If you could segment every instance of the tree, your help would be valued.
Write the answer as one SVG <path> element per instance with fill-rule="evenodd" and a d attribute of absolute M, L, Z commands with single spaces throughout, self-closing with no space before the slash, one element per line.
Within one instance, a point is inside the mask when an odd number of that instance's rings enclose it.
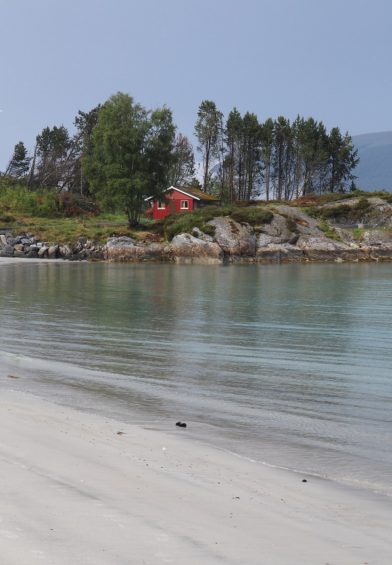
<path fill-rule="evenodd" d="M 102 105 L 98 105 L 88 112 L 84 112 L 79 110 L 77 116 L 75 117 L 74 124 L 77 129 L 76 133 L 72 140 L 73 153 L 70 165 L 70 171 L 71 177 L 69 180 L 69 185 L 70 189 L 79 192 L 83 196 L 88 190 L 88 185 L 87 180 L 83 174 L 81 163 L 83 158 L 87 156 L 91 150 L 93 129 L 97 123 L 99 111 Z"/>
<path fill-rule="evenodd" d="M 274 137 L 274 123 L 272 119 L 268 118 L 260 127 L 261 149 L 261 158 L 264 165 L 264 172 L 265 188 L 266 200 L 269 201 L 270 197 L 271 166 L 272 160 Z"/>
<path fill-rule="evenodd" d="M 243 147 L 242 147 L 244 167 L 244 180 L 240 196 L 240 200 L 250 200 L 255 194 L 260 185 L 261 175 L 261 129 L 256 115 L 252 113 L 246 112 L 243 118 Z"/>
<path fill-rule="evenodd" d="M 169 172 L 173 162 L 173 148 L 175 131 L 171 111 L 166 107 L 153 111 L 149 111 L 139 104 L 135 103 L 132 97 L 123 93 L 116 93 L 99 110 L 97 123 L 92 131 L 91 150 L 82 160 L 82 169 L 90 185 L 92 191 L 96 193 L 99 199 L 114 208 L 122 208 L 127 215 L 130 227 L 137 225 L 144 206 L 144 197 L 160 195 L 167 186 Z"/>
<path fill-rule="evenodd" d="M 358 150 L 354 149 L 352 140 L 347 132 L 343 137 L 338 127 L 331 129 L 328 140 L 329 158 L 330 171 L 329 182 L 329 192 L 341 191 L 345 189 L 349 181 L 353 182 L 356 177 L 351 173 L 359 162 L 358 155 Z"/>
<path fill-rule="evenodd" d="M 28 157 L 27 150 L 23 142 L 20 141 L 15 145 L 12 157 L 6 169 L 5 174 L 20 179 L 26 176 L 29 170 L 31 158 Z"/>
<path fill-rule="evenodd" d="M 193 148 L 187 137 L 181 134 L 178 134 L 175 139 L 173 150 L 173 162 L 169 174 L 169 184 L 176 186 L 189 185 L 195 174 L 195 164 Z"/>
<path fill-rule="evenodd" d="M 202 153 L 203 159 L 203 189 L 207 192 L 209 188 L 211 171 L 213 159 L 217 158 L 221 149 L 222 123 L 223 114 L 217 108 L 213 101 L 203 100 L 199 107 L 197 120 L 195 126 L 195 134 L 199 143 L 198 150 Z"/>
<path fill-rule="evenodd" d="M 63 126 L 58 127 L 54 126 L 52 129 L 48 127 L 44 128 L 41 133 L 36 137 L 36 148 L 34 152 L 34 169 L 32 173 L 34 175 L 34 182 L 41 187 L 55 187 L 62 188 L 64 184 L 64 169 L 68 161 L 68 153 L 71 147 L 71 142 L 67 129 Z"/>

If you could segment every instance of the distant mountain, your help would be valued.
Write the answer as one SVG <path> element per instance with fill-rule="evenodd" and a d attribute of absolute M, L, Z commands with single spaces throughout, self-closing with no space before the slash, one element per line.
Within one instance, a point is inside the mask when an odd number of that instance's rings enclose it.
<path fill-rule="evenodd" d="M 382 189 L 392 191 L 392 130 L 386 132 L 372 133 L 355 136 L 352 137 L 354 144 L 358 150 L 358 154 L 360 161 L 358 166 L 354 172 L 357 177 L 356 184 L 360 189 L 373 191 Z"/>

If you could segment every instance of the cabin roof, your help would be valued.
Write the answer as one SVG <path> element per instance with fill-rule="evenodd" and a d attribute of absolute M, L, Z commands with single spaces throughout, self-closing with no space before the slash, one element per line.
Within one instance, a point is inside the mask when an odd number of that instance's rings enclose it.
<path fill-rule="evenodd" d="M 197 188 L 189 187 L 178 187 L 172 186 L 167 189 L 163 192 L 169 192 L 167 191 L 175 190 L 193 198 L 200 201 L 200 200 L 209 201 L 214 201 L 218 202 L 220 199 L 212 195 L 208 194 L 201 190 Z M 148 201 L 155 198 L 157 198 L 152 196 L 145 198 L 145 201 Z"/>

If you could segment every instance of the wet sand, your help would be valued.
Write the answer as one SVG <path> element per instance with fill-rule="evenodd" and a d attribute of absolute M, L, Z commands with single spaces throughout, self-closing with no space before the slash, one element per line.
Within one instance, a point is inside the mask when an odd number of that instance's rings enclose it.
<path fill-rule="evenodd" d="M 0 402 L 0 494 L 1 498 L 0 527 L 1 562 L 5 565 L 32 565 L 46 563 L 53 565 L 154 564 L 169 563 L 181 565 L 205 564 L 328 565 L 390 565 L 392 552 L 392 501 L 364 491 L 343 487 L 324 480 L 302 475 L 268 467 L 186 438 L 187 430 L 173 427 L 173 433 L 162 433 L 56 405 L 21 392 L 2 390 Z"/>

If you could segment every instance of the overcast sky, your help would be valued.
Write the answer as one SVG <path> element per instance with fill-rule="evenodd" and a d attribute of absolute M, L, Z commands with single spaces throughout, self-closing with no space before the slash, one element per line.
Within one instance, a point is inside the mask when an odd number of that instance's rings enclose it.
<path fill-rule="evenodd" d="M 148 108 L 165 104 L 172 108 L 179 130 L 191 137 L 198 105 L 202 99 L 212 99 L 225 114 L 233 107 L 254 112 L 262 119 L 284 115 L 292 119 L 298 114 L 323 120 L 328 127 L 337 125 L 353 134 L 392 130 L 392 78 L 391 67 L 392 45 L 392 2 L 387 0 L 46 0 L 0 0 L 0 169 L 4 168 L 17 141 L 23 140 L 31 150 L 36 135 L 46 126 L 61 125 L 72 128 L 73 118 L 79 109 L 87 111 L 117 91 L 127 92 Z"/>

